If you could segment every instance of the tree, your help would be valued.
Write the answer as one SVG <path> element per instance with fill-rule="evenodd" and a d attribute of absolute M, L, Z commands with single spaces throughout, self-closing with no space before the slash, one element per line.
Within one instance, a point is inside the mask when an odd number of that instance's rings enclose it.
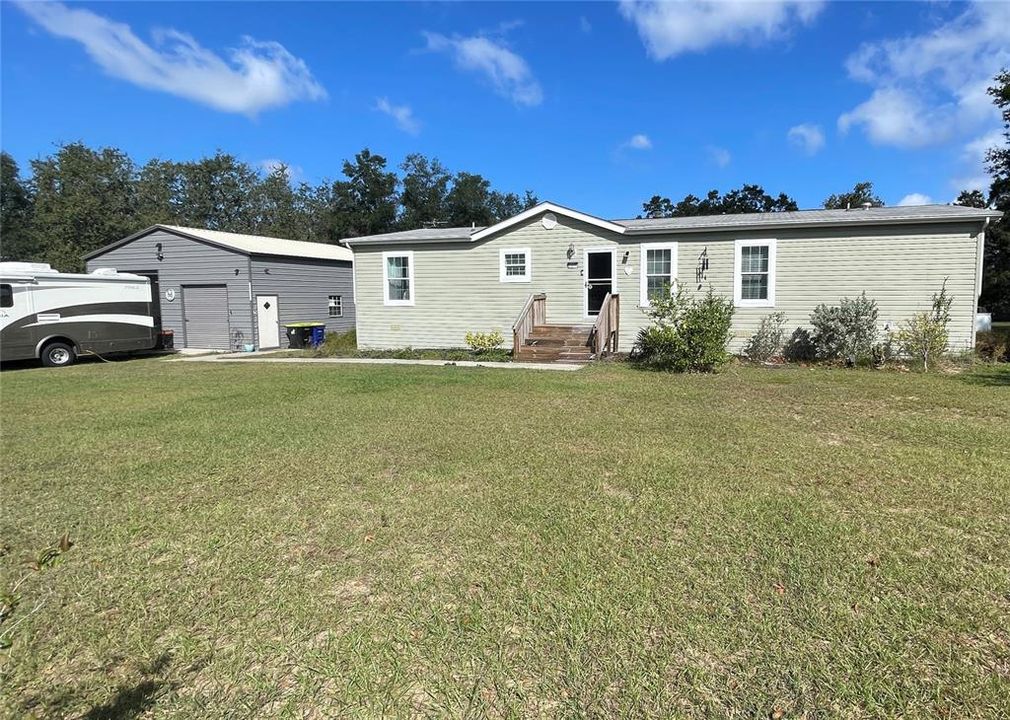
<path fill-rule="evenodd" d="M 254 224 L 254 213 L 249 199 L 259 180 L 258 175 L 249 165 L 226 153 L 219 150 L 214 156 L 182 165 L 182 195 L 180 201 L 181 219 L 185 225 L 202 228 L 232 232 L 250 232 Z"/>
<path fill-rule="evenodd" d="M 963 206 L 982 209 L 988 207 L 986 199 L 981 190 L 962 190 L 954 204 Z"/>
<path fill-rule="evenodd" d="M 32 236 L 39 249 L 39 257 L 61 271 L 80 271 L 84 268 L 83 255 L 104 245 L 124 237 L 135 230 L 135 168 L 129 156 L 115 148 L 90 149 L 80 142 L 59 146 L 55 156 L 32 161 L 35 204 L 32 225 Z"/>
<path fill-rule="evenodd" d="M 770 195 L 758 184 L 744 184 L 741 188 L 732 190 L 722 196 L 718 190 L 712 189 L 703 200 L 691 193 L 675 204 L 668 198 L 656 195 L 642 205 L 644 216 L 650 218 L 663 218 L 708 215 L 794 211 L 798 209 L 797 202 L 782 192 L 776 197 Z"/>
<path fill-rule="evenodd" d="M 415 229 L 436 221 L 445 221 L 447 213 L 447 198 L 451 175 L 437 158 L 429 159 L 418 152 L 407 156 L 400 167 L 404 174 L 402 181 L 403 189 L 400 198 L 402 209 L 399 225 L 403 229 Z"/>
<path fill-rule="evenodd" d="M 452 226 L 488 226 L 496 220 L 489 206 L 490 192 L 490 182 L 478 174 L 460 172 L 454 176 L 452 188 L 447 197 L 447 221 Z"/>
<path fill-rule="evenodd" d="M 988 89 L 995 105 L 1000 109 L 1004 127 L 1004 146 L 989 149 L 986 156 L 987 169 L 993 178 L 989 193 L 989 206 L 1003 212 L 1003 216 L 988 226 L 985 235 L 982 290 L 978 304 L 991 312 L 995 320 L 1010 320 L 1010 70 L 1004 69 L 995 76 L 993 86 Z"/>
<path fill-rule="evenodd" d="M 332 223 L 331 228 L 337 239 L 382 233 L 393 229 L 397 211 L 398 199 L 396 192 L 398 181 L 395 173 L 386 171 L 386 159 L 379 155 L 374 155 L 366 148 L 355 155 L 354 162 L 344 161 L 343 173 L 347 180 L 333 183 Z"/>
<path fill-rule="evenodd" d="M 838 194 L 833 194 L 824 200 L 823 207 L 827 209 L 857 209 L 868 202 L 873 206 L 881 206 L 885 204 L 881 198 L 874 194 L 872 181 L 863 181 L 855 184 L 851 191 Z"/>
<path fill-rule="evenodd" d="M 531 191 L 527 189 L 522 197 L 515 193 L 503 193 L 496 190 L 489 194 L 487 204 L 494 222 L 499 222 L 514 216 L 538 204 L 540 199 Z"/>
<path fill-rule="evenodd" d="M 21 179 L 19 168 L 15 160 L 8 153 L 4 152 L 0 156 L 0 260 L 15 260 L 28 261 L 35 257 L 38 250 L 30 231 L 30 225 L 33 206 L 33 199 L 28 184 Z"/>
<path fill-rule="evenodd" d="M 183 224 L 185 211 L 182 206 L 184 181 L 183 164 L 161 160 L 156 158 L 151 160 L 142 167 L 136 180 L 137 207 L 136 212 L 136 230 L 156 224 Z"/>
<path fill-rule="evenodd" d="M 252 232 L 261 235 L 299 240 L 304 239 L 304 229 L 298 221 L 298 211 L 295 192 L 291 186 L 289 178 L 289 168 L 282 164 L 275 167 L 253 187 L 250 201 L 252 216 Z"/>

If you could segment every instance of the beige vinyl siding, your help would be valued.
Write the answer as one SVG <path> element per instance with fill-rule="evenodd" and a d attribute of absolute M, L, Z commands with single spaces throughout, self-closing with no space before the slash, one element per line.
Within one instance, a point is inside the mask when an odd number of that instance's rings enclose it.
<path fill-rule="evenodd" d="M 638 330 L 649 322 L 640 304 L 641 243 L 677 242 L 677 281 L 690 292 L 703 292 L 709 287 L 731 299 L 733 295 L 735 240 L 774 238 L 777 246 L 776 305 L 772 308 L 736 308 L 731 349 L 739 352 L 764 316 L 779 311 L 786 313 L 790 329 L 807 324 L 810 313 L 819 303 L 836 304 L 841 296 L 855 296 L 864 290 L 879 303 L 881 331 L 889 320 L 893 325 L 930 306 L 931 297 L 946 276 L 953 301 L 950 345 L 958 350 L 972 345 L 976 289 L 978 223 L 950 223 L 904 227 L 791 229 L 760 233 L 727 231 L 627 237 L 558 215 L 558 225 L 547 231 L 537 217 L 480 243 L 410 244 L 355 248 L 358 343 L 363 348 L 428 347 L 460 347 L 466 331 L 500 331 L 509 345 L 512 325 L 530 292 L 546 292 L 548 323 L 592 325 L 593 319 L 585 317 L 584 250 L 611 247 L 617 252 L 616 292 L 621 294 L 621 351 L 630 351 Z M 413 250 L 415 306 L 383 306 L 382 251 Z M 528 283 L 499 283 L 499 249 L 522 247 L 531 249 L 532 281 Z M 704 277 L 696 276 L 703 252 L 710 262 Z M 575 267 L 567 267 L 569 245 L 573 245 Z"/>

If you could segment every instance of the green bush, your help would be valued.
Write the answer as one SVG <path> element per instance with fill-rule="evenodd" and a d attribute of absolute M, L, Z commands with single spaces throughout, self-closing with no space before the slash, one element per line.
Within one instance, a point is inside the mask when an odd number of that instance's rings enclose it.
<path fill-rule="evenodd" d="M 976 334 L 975 352 L 979 359 L 990 362 L 1010 362 L 1010 335 L 991 331 L 983 331 Z"/>
<path fill-rule="evenodd" d="M 500 346 L 504 339 L 502 333 L 496 330 L 490 333 L 474 332 L 467 332 L 465 336 L 465 342 L 474 353 L 479 354 L 494 350 Z"/>
<path fill-rule="evenodd" d="M 688 298 L 680 287 L 671 295 L 654 299 L 648 314 L 654 323 L 640 330 L 632 356 L 633 360 L 643 367 L 656 370 L 679 372 L 712 372 L 731 359 L 726 349 L 729 341 L 733 307 L 731 302 L 709 290 L 701 299 Z"/>
<path fill-rule="evenodd" d="M 876 301 L 867 298 L 865 291 L 857 298 L 841 298 L 838 306 L 819 305 L 810 316 L 810 323 L 813 328 L 811 335 L 817 358 L 828 360 L 843 358 L 852 362 L 869 359 L 876 340 L 878 311 Z"/>
<path fill-rule="evenodd" d="M 950 308 L 954 298 L 946 293 L 946 278 L 939 292 L 934 294 L 932 300 L 932 311 L 917 313 L 901 325 L 897 335 L 899 346 L 903 352 L 921 361 L 925 372 L 928 372 L 930 362 L 939 360 L 946 353 L 949 339 L 948 326 L 950 319 Z"/>
<path fill-rule="evenodd" d="M 756 332 L 750 339 L 744 349 L 744 353 L 749 359 L 762 362 L 778 355 L 782 351 L 785 332 L 786 315 L 781 312 L 776 312 L 762 318 Z"/>
<path fill-rule="evenodd" d="M 790 337 L 786 342 L 783 349 L 783 355 L 786 360 L 790 362 L 808 362 L 816 359 L 816 351 L 811 334 L 807 329 L 799 327 L 793 331 Z"/>

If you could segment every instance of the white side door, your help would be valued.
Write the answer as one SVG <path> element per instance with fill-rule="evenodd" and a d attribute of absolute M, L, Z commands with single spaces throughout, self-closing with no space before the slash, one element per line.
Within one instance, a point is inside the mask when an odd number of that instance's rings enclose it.
<path fill-rule="evenodd" d="M 257 326 L 260 350 L 279 347 L 279 320 L 278 297 L 274 295 L 257 295 Z"/>

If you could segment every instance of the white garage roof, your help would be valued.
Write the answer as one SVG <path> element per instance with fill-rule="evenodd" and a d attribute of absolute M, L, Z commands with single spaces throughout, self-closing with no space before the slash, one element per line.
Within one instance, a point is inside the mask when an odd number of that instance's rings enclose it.
<path fill-rule="evenodd" d="M 242 234 L 188 227 L 159 224 L 85 255 L 85 259 L 91 259 L 142 236 L 158 230 L 163 230 L 182 236 L 238 251 L 246 254 L 269 255 L 336 261 L 353 262 L 353 252 L 348 248 L 340 245 L 292 240 L 272 237 Z"/>

